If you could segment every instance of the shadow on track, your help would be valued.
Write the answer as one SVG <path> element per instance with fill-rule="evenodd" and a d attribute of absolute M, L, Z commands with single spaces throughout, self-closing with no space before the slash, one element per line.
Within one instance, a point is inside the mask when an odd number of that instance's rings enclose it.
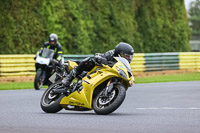
<path fill-rule="evenodd" d="M 49 115 L 75 115 L 90 116 L 143 116 L 147 114 L 141 113 L 113 113 L 106 115 L 99 115 L 94 112 L 61 112 L 59 113 L 39 113 L 42 114 L 46 115 L 44 114 Z"/>

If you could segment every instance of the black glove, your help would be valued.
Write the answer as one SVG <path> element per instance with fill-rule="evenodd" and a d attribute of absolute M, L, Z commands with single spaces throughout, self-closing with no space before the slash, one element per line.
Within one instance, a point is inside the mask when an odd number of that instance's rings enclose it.
<path fill-rule="evenodd" d="M 38 55 L 41 56 L 43 51 L 43 50 L 40 49 Z"/>
<path fill-rule="evenodd" d="M 60 64 L 58 63 L 60 62 L 55 59 L 50 59 L 50 63 L 55 64 Z"/>
<path fill-rule="evenodd" d="M 95 55 L 94 57 L 95 61 L 99 64 L 107 64 L 107 59 L 98 55 Z"/>

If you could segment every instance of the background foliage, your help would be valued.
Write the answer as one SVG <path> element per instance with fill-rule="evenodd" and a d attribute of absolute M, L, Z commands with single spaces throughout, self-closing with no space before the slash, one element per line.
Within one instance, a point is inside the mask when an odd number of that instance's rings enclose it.
<path fill-rule="evenodd" d="M 197 1 L 192 1 L 190 4 L 189 15 L 190 17 L 189 18 L 191 26 L 192 37 L 195 41 L 195 39 L 200 40 L 200 0 L 195 0 Z"/>
<path fill-rule="evenodd" d="M 62 45 L 65 54 L 92 54 L 96 52 L 104 52 L 115 47 L 117 43 L 121 42 L 121 41 L 129 43 L 133 46 L 136 52 L 161 52 L 188 51 L 190 50 L 189 46 L 190 32 L 186 13 L 184 5 L 184 0 L 106 0 L 31 0 L 0 0 L 0 54 L 20 54 L 29 53 L 34 54 L 42 45 L 47 40 L 50 33 L 58 33 L 59 41 Z"/>

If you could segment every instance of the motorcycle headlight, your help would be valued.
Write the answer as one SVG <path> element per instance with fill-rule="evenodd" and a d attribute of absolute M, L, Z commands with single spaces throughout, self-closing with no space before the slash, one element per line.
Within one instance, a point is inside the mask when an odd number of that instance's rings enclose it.
<path fill-rule="evenodd" d="M 117 67 L 115 68 L 117 69 L 119 74 L 124 78 L 127 79 L 127 76 L 125 72 Z"/>

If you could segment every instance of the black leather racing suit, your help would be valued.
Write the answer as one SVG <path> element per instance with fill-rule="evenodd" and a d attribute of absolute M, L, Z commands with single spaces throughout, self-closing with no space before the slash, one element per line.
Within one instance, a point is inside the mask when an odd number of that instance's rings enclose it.
<path fill-rule="evenodd" d="M 99 64 L 111 64 L 113 63 L 114 65 L 114 58 L 112 57 L 116 56 L 114 54 L 114 50 L 110 50 L 110 51 L 105 52 L 107 53 L 102 54 L 96 53 L 94 57 L 89 57 L 85 59 L 76 67 L 62 80 L 63 85 L 68 86 L 69 86 L 69 85 L 73 79 L 79 75 L 84 71 L 88 71 L 92 70 L 95 65 L 96 65 L 95 62 L 97 62 Z"/>
<path fill-rule="evenodd" d="M 53 59 L 55 59 L 60 62 L 62 58 L 62 52 L 63 54 L 62 50 L 62 46 L 58 43 L 55 44 L 55 46 L 52 46 L 48 43 L 50 42 L 45 42 L 41 49 L 38 51 L 38 54 L 41 54 L 43 49 L 46 48 L 54 50 L 54 54 L 55 52 Z"/>
<path fill-rule="evenodd" d="M 59 66 L 63 71 L 62 60 L 62 56 L 63 50 L 62 52 L 62 47 L 59 43 L 58 41 L 55 45 L 55 46 L 50 45 L 49 42 L 45 42 L 41 48 L 37 53 L 37 55 L 41 55 L 43 51 L 44 48 L 50 49 L 54 50 L 54 54 L 53 59 L 55 60 L 51 60 L 51 63 L 56 64 L 54 65 Z M 35 56 L 34 60 L 36 58 Z"/>
<path fill-rule="evenodd" d="M 96 53 L 94 57 L 89 57 L 85 59 L 75 68 L 76 72 L 76 76 L 80 74 L 84 71 L 90 71 L 95 65 L 95 64 L 94 60 L 100 64 L 112 64 L 114 61 L 113 56 L 114 58 L 114 50 L 110 50 L 105 53 L 103 54 Z"/>

